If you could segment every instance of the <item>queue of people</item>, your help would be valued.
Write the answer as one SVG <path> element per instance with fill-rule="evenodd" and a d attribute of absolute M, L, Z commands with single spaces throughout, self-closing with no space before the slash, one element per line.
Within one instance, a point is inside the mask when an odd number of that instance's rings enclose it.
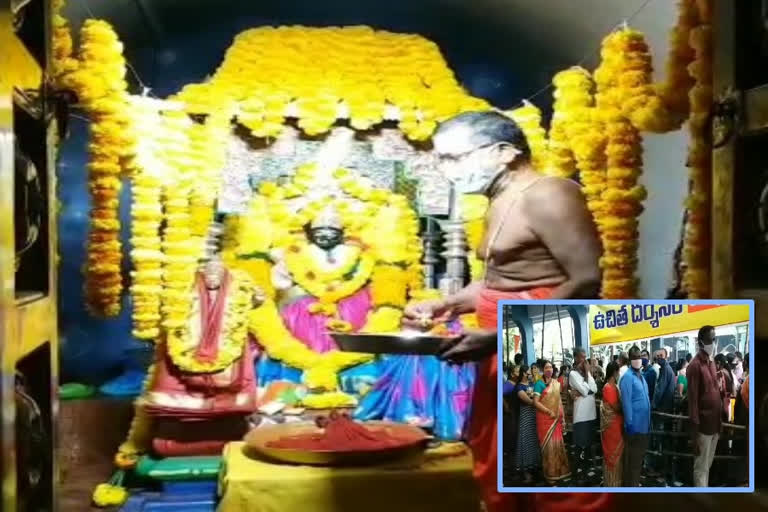
<path fill-rule="evenodd" d="M 650 353 L 635 346 L 614 358 L 603 370 L 602 361 L 588 360 L 583 349 L 575 348 L 573 368 L 564 364 L 559 371 L 551 362 L 540 360 L 529 368 L 518 354 L 504 387 L 506 463 L 520 473 L 524 484 L 532 483 L 539 472 L 550 486 L 567 478 L 577 486 L 585 485 L 595 458 L 592 447 L 601 446 L 603 465 L 603 487 L 640 487 L 643 473 L 654 473 L 649 451 L 652 432 L 663 435 L 669 424 L 664 420 L 674 413 L 687 414 L 694 458 L 692 480 L 695 487 L 707 487 L 723 423 L 730 421 L 747 425 L 749 397 L 749 360 L 738 352 L 728 355 L 714 354 L 715 332 L 713 326 L 703 326 L 698 333 L 698 352 L 673 363 L 669 363 L 666 349 L 656 350 L 651 361 Z M 566 420 L 571 426 L 570 451 L 565 444 Z M 566 418 L 564 403 L 572 404 L 572 418 Z M 662 452 L 661 445 L 653 447 L 658 454 Z M 652 410 L 669 415 L 652 415 Z"/>

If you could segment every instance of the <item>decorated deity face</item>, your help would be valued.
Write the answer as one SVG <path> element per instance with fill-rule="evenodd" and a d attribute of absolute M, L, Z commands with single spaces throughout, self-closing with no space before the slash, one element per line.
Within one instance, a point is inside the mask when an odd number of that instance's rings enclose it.
<path fill-rule="evenodd" d="M 327 250 L 333 249 L 335 247 L 342 244 L 343 240 L 343 231 L 339 229 L 330 227 L 315 227 L 310 229 L 310 241 L 315 245 L 322 249 Z"/>
<path fill-rule="evenodd" d="M 209 290 L 214 290 L 220 288 L 224 278 L 225 272 L 225 268 L 222 262 L 217 260 L 212 260 L 205 264 L 202 272 L 205 285 Z"/>

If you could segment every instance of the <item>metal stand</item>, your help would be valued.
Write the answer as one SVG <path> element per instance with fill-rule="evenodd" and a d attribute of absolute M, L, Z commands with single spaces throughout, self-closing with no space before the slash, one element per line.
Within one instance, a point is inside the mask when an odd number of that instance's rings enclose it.
<path fill-rule="evenodd" d="M 459 196 L 452 188 L 451 195 L 450 218 L 441 225 L 445 235 L 445 250 L 441 255 L 446 259 L 446 272 L 439 284 L 439 289 L 443 295 L 455 294 L 464 287 L 467 273 L 467 259 L 468 249 L 466 236 L 460 208 Z"/>
<path fill-rule="evenodd" d="M 423 243 L 423 248 L 424 284 L 427 289 L 433 289 L 436 287 L 437 273 L 437 265 L 440 261 L 438 252 L 440 241 L 440 235 L 437 228 L 436 222 L 428 216 L 425 220 L 425 230 L 422 235 Z"/>

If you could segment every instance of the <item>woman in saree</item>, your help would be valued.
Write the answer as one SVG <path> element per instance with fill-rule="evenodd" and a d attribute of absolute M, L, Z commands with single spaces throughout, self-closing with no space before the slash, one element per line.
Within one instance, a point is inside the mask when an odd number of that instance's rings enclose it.
<path fill-rule="evenodd" d="M 543 472 L 546 480 L 551 483 L 567 478 L 571 474 L 563 437 L 564 415 L 561 402 L 560 386 L 557 380 L 552 378 L 553 366 L 549 361 L 544 361 L 542 365 L 542 379 L 536 382 L 534 388 L 534 406 L 537 410 L 536 415 L 537 429 L 541 452 Z"/>
<path fill-rule="evenodd" d="M 601 437 L 603 453 L 604 476 L 603 487 L 622 487 L 622 456 L 624 448 L 623 437 L 623 416 L 617 381 L 619 370 L 617 362 L 612 362 L 607 365 L 605 383 L 603 389 L 601 408 Z"/>
<path fill-rule="evenodd" d="M 533 391 L 527 366 L 523 365 L 520 368 L 518 382 L 515 388 L 515 392 L 518 405 L 517 441 L 513 459 L 515 469 L 523 474 L 523 483 L 529 486 L 533 481 L 533 476 L 541 468 L 541 455 L 538 446 L 536 422 L 536 410 L 534 406 Z"/>

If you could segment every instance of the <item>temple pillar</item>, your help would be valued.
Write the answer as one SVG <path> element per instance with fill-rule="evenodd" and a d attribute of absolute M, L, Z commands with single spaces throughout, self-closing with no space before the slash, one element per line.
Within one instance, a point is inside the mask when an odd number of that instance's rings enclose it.
<path fill-rule="evenodd" d="M 503 313 L 505 317 L 514 322 L 517 326 L 520 332 L 521 338 L 521 351 L 524 363 L 529 366 L 535 362 L 535 354 L 533 328 L 533 322 L 528 312 L 527 306 L 519 305 L 509 305 L 504 307 Z"/>
<path fill-rule="evenodd" d="M 584 349 L 589 358 L 589 326 L 587 316 L 588 306 L 578 305 L 574 305 L 572 306 L 566 306 L 573 322 L 575 341 L 575 347 Z"/>

